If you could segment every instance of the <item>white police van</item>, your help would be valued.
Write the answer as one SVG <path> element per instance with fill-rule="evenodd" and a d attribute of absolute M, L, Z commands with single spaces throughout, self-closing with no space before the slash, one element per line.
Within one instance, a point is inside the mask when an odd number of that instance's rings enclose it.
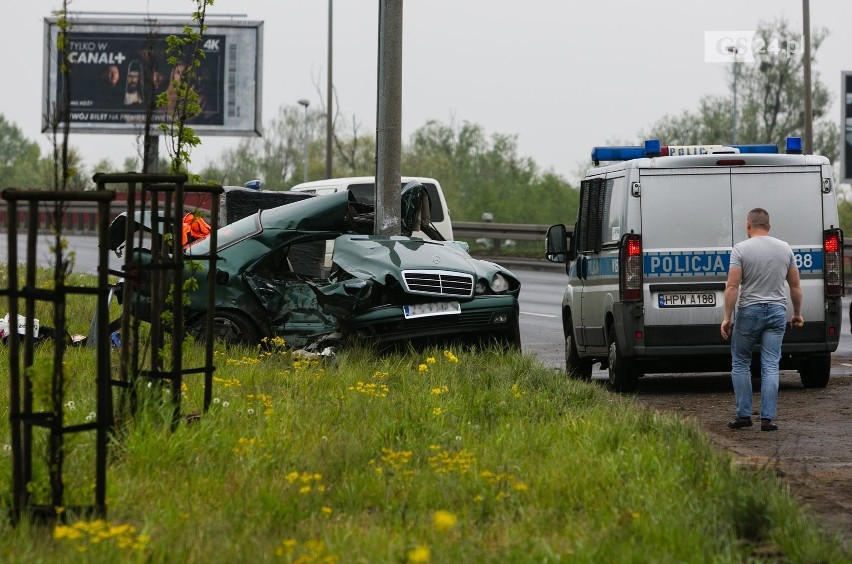
<path fill-rule="evenodd" d="M 843 294 L 843 234 L 839 227 L 835 187 L 830 162 L 823 156 L 802 155 L 800 138 L 788 138 L 786 154 L 779 154 L 776 145 L 696 146 L 666 147 L 656 140 L 647 141 L 644 147 L 596 147 L 591 154 L 595 165 L 581 183 L 580 207 L 573 231 L 560 224 L 549 228 L 546 244 L 547 260 L 566 263 L 568 285 L 563 296 L 562 311 L 567 373 L 589 380 L 594 363 L 608 369 L 610 387 L 620 391 L 634 391 L 640 377 L 648 373 L 731 371 L 730 344 L 719 335 L 731 247 L 746 238 L 745 219 L 751 208 L 762 207 L 770 213 L 771 235 L 790 243 L 802 278 L 804 327 L 786 330 L 780 369 L 796 369 L 806 387 L 825 387 L 830 376 L 830 354 L 837 349 L 841 327 L 841 298 Z M 751 370 L 759 374 L 758 355 Z M 788 319 L 793 315 L 788 295 Z"/>

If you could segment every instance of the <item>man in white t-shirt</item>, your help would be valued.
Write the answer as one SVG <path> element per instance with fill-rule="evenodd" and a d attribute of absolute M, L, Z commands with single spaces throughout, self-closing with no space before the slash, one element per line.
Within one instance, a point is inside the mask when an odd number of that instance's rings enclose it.
<path fill-rule="evenodd" d="M 788 244 L 769 235 L 770 225 L 768 212 L 760 207 L 749 211 L 746 223 L 748 239 L 735 245 L 731 254 L 725 293 L 725 310 L 720 329 L 724 340 L 731 338 L 732 378 L 736 401 L 737 417 L 728 423 L 728 428 L 735 429 L 752 426 L 752 390 L 750 368 L 754 348 L 759 343 L 761 351 L 761 431 L 774 431 L 779 427 L 773 422 L 777 409 L 781 348 L 786 326 L 786 306 L 785 281 L 789 286 L 793 310 L 792 327 L 801 327 L 804 322 L 801 312 L 802 294 L 799 275 L 792 250 Z M 736 325 L 732 321 L 732 315 L 736 305 Z"/>

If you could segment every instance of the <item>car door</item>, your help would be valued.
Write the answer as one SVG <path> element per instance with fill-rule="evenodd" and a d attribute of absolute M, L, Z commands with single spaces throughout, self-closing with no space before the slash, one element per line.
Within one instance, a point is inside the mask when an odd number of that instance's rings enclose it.
<path fill-rule="evenodd" d="M 274 335 L 283 337 L 288 346 L 302 347 L 311 336 L 333 332 L 336 326 L 336 318 L 323 312 L 311 284 L 323 283 L 325 243 L 333 237 L 327 236 L 318 237 L 301 237 L 275 249 L 247 269 L 243 275 L 245 281 L 265 310 Z"/>

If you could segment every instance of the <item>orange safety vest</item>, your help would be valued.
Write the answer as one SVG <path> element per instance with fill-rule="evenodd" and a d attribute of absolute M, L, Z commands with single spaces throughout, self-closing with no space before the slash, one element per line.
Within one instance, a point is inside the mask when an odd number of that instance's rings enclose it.
<path fill-rule="evenodd" d="M 182 236 L 182 245 L 185 246 L 190 243 L 209 236 L 210 232 L 210 227 L 202 218 L 192 213 L 188 213 L 183 217 Z"/>

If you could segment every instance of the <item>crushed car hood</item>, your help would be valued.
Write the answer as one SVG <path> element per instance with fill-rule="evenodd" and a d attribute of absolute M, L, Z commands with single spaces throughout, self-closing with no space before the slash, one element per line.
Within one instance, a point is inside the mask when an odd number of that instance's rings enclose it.
<path fill-rule="evenodd" d="M 339 272 L 337 277 L 333 275 L 330 284 L 315 285 L 313 289 L 325 312 L 342 319 L 369 308 L 381 287 L 386 289 L 390 286 L 402 287 L 403 272 L 415 270 L 458 273 L 472 276 L 474 285 L 479 279 L 491 280 L 498 272 L 514 282 L 515 289 L 512 293 L 515 297 L 521 284 L 509 272 L 495 264 L 475 259 L 459 246 L 452 242 L 426 240 L 414 237 L 395 236 L 389 237 L 354 235 L 344 235 L 336 239 L 332 260 Z M 467 298 L 459 296 L 433 296 L 431 300 L 448 299 L 462 301 L 473 299 L 473 295 Z"/>

